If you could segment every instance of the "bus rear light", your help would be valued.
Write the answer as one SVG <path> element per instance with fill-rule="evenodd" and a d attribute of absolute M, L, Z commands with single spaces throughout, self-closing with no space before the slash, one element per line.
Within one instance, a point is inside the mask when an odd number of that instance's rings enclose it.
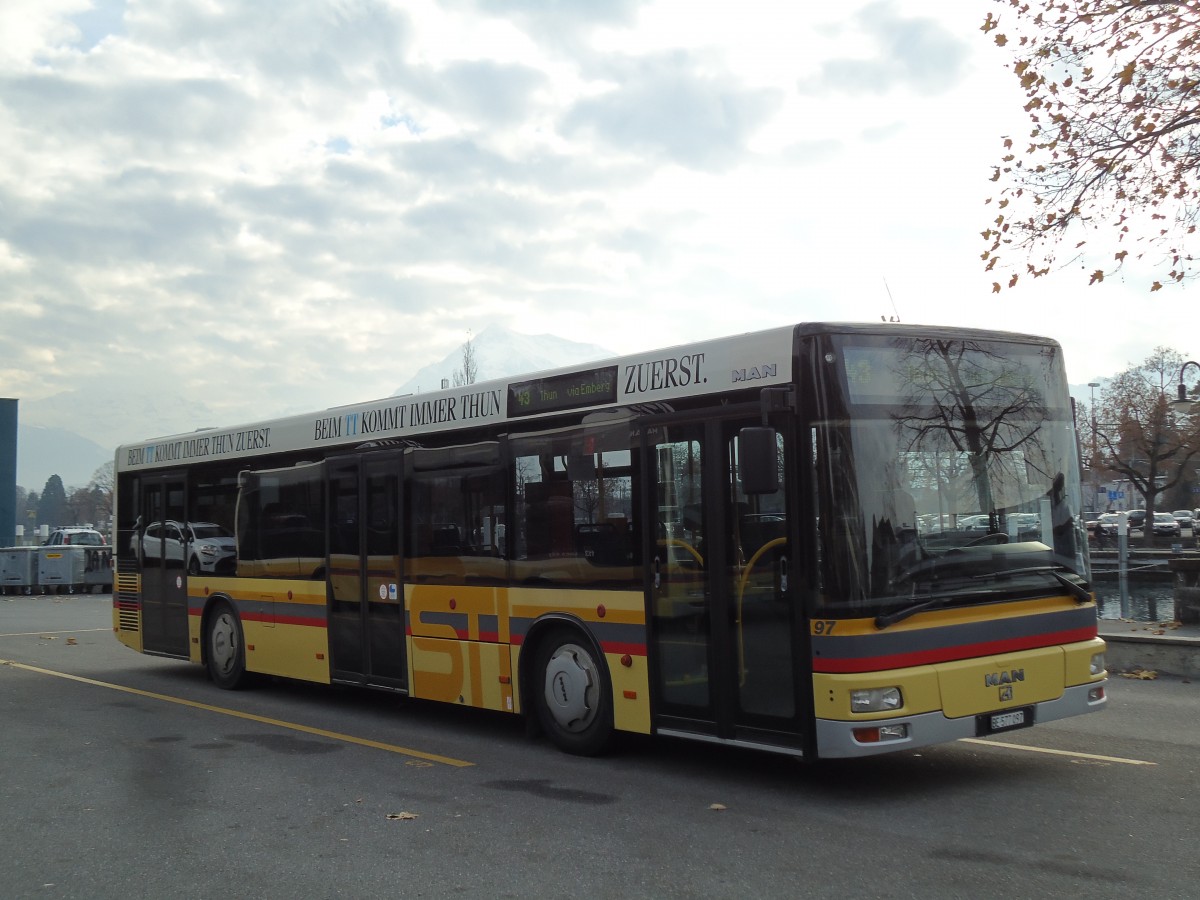
<path fill-rule="evenodd" d="M 867 713 L 896 710 L 902 707 L 903 703 L 902 695 L 899 687 L 851 690 L 851 711 L 855 713 Z"/>
<path fill-rule="evenodd" d="M 908 735 L 908 724 L 894 724 L 890 725 L 853 728 L 854 739 L 859 743 L 879 743 L 906 739 Z"/>

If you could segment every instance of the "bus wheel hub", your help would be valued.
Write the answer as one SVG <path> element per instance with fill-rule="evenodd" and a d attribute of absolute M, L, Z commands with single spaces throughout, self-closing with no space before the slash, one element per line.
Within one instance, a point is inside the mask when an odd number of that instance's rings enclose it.
<path fill-rule="evenodd" d="M 589 703 L 589 692 L 594 686 L 592 674 L 585 661 L 578 658 L 578 648 L 565 646 L 560 648 L 550 660 L 546 668 L 545 695 L 547 706 L 556 722 L 566 730 L 579 731 L 586 727 L 593 711 Z"/>

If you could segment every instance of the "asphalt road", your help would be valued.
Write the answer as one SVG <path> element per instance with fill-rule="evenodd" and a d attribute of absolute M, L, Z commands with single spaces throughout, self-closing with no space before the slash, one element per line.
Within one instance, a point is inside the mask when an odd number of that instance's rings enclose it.
<path fill-rule="evenodd" d="M 783 757 L 669 740 L 632 739 L 606 759 L 575 759 L 527 737 L 515 718 L 413 702 L 385 694 L 269 681 L 248 692 L 219 692 L 198 666 L 135 654 L 115 642 L 108 595 L 0 598 L 0 896 L 7 898 L 571 897 L 787 897 L 986 898 L 990 897 L 1195 898 L 1200 889 L 1200 686 L 1178 680 L 1113 680 L 1109 711 L 1008 735 L 1004 741 L 962 742 L 863 761 L 803 765 Z"/>

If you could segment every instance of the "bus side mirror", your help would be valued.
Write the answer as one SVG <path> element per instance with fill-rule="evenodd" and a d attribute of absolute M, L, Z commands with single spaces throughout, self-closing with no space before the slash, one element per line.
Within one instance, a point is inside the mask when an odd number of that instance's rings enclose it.
<path fill-rule="evenodd" d="M 739 433 L 739 460 L 742 490 L 747 495 L 774 494 L 779 488 L 778 465 L 778 448 L 777 433 L 775 429 L 767 426 L 752 426 L 741 429 Z"/>

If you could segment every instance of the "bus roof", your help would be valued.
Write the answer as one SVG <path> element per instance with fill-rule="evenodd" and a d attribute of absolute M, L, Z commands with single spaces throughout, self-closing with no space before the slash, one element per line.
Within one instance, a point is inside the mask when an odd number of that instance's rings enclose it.
<path fill-rule="evenodd" d="M 116 470 L 126 472 L 288 452 L 319 451 L 322 456 L 334 447 L 354 447 L 373 440 L 414 439 L 422 435 L 531 419 L 571 411 L 586 411 L 663 401 L 790 382 L 794 325 L 684 345 L 437 391 L 390 397 L 229 428 L 214 428 L 127 443 L 117 449 Z"/>
<path fill-rule="evenodd" d="M 879 323 L 804 323 L 677 346 L 419 394 L 395 396 L 228 428 L 212 428 L 128 443 L 117 448 L 116 472 L 129 472 L 275 454 L 312 451 L 323 457 L 334 448 L 348 449 L 371 441 L 416 439 L 423 435 L 523 421 L 569 411 L 582 412 L 658 403 L 742 389 L 790 383 L 792 376 L 792 358 L 795 336 L 828 333 L 873 334 L 912 337 L 946 336 L 961 339 L 987 339 L 1055 345 L 1053 341 L 1028 335 L 970 329 Z"/>

